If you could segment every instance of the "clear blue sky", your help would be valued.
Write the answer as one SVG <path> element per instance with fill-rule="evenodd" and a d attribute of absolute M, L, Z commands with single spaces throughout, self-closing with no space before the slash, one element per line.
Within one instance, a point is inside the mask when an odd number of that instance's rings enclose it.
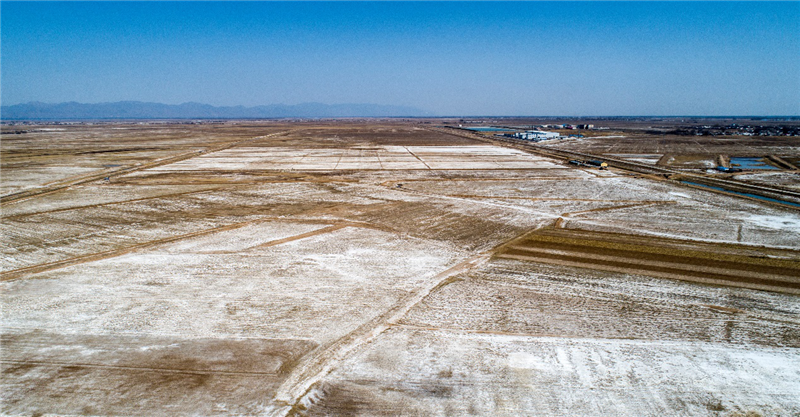
<path fill-rule="evenodd" d="M 800 2 L 754 3 L 611 2 L 366 3 L 156 2 L 109 3 L 1 2 L 2 73 L 2 104 L 8 105 L 31 101 L 58 102 L 66 101 L 95 102 L 134 100 L 175 104 L 190 101 L 219 105 L 295 104 L 305 102 L 411 105 L 441 115 L 800 115 Z"/>

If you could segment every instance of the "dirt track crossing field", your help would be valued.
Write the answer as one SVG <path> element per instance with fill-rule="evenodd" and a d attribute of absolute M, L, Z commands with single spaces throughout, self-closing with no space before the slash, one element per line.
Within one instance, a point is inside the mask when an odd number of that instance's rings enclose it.
<path fill-rule="evenodd" d="M 214 125 L 108 124 L 46 127 L 3 139 L 0 295 L 2 302 L 0 401 L 2 415 L 583 415 L 800 415 L 800 362 L 800 218 L 797 211 L 610 170 L 602 171 L 434 129 L 417 121 L 350 120 L 302 122 L 228 122 Z M 627 145 L 605 139 L 586 142 L 619 154 L 646 155 L 666 152 L 667 143 Z"/>

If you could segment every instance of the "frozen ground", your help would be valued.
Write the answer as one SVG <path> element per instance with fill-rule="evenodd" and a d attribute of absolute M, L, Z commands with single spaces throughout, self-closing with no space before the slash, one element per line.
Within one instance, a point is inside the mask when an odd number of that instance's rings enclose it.
<path fill-rule="evenodd" d="M 310 415 L 580 415 L 746 415 L 795 415 L 800 411 L 796 397 L 800 382 L 796 369 L 800 364 L 796 349 L 756 349 L 697 342 L 687 343 L 540 337 L 520 335 L 483 334 L 445 330 L 393 328 L 363 351 L 347 360 L 306 398 Z"/>
<path fill-rule="evenodd" d="M 605 154 L 608 156 L 612 157 L 640 163 L 654 165 L 660 160 L 663 155 L 659 154 Z"/>
<path fill-rule="evenodd" d="M 797 211 L 655 180 L 633 177 L 624 172 L 571 167 L 567 163 L 399 123 L 253 124 L 214 127 L 74 127 L 22 135 L 3 149 L 13 151 L 13 163 L 3 160 L 3 187 L 44 187 L 70 155 L 49 156 L 48 143 L 59 138 L 81 158 L 78 168 L 103 169 L 119 152 L 133 152 L 124 164 L 144 163 L 168 155 L 195 152 L 196 156 L 3 204 L 0 286 L 2 329 L 0 412 L 5 415 L 648 415 L 800 415 L 800 299 L 795 295 L 694 283 L 619 272 L 502 258 L 503 248 L 541 228 L 562 228 L 585 239 L 590 230 L 657 242 L 681 238 L 680 248 L 702 245 L 708 256 L 724 257 L 734 252 L 760 259 L 760 264 L 800 265 L 800 218 Z M 607 138 L 592 142 L 630 158 L 653 159 L 663 146 L 626 149 Z M 34 161 L 41 175 L 31 176 L 25 161 Z"/>
<path fill-rule="evenodd" d="M 156 168 L 159 171 L 184 171 L 207 170 L 216 171 L 265 170 L 320 171 L 343 170 L 378 170 L 471 169 L 531 169 L 554 168 L 559 167 L 547 160 L 512 149 L 490 146 L 381 146 L 383 147 L 304 149 L 278 147 L 274 148 L 249 148 L 243 147 L 231 149 Z"/>
<path fill-rule="evenodd" d="M 772 186 L 780 186 L 796 190 L 800 190 L 800 172 L 795 171 L 791 172 L 775 172 L 753 173 L 740 174 L 735 176 L 736 179 L 757 184 Z"/>
<path fill-rule="evenodd" d="M 38 275 L 36 280 L 16 280 L 6 284 L 7 295 L 4 300 L 3 322 L 6 327 L 16 329 L 35 329 L 56 333 L 168 336 L 184 339 L 228 337 L 310 339 L 323 344 L 343 336 L 362 323 L 381 313 L 421 282 L 453 264 L 458 258 L 458 250 L 411 238 L 403 239 L 381 231 L 352 227 L 331 230 L 323 224 L 299 224 L 268 222 L 192 239 L 87 264 L 77 265 Z M 300 235 L 309 237 L 273 245 L 269 243 Z"/>

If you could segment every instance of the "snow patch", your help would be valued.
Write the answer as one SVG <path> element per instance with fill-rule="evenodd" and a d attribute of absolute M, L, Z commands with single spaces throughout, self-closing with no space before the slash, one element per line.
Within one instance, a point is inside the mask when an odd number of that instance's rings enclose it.
<path fill-rule="evenodd" d="M 778 216 L 766 215 L 750 215 L 748 221 L 759 226 L 772 229 L 796 232 L 796 233 L 800 233 L 800 217 L 793 215 Z"/>
<path fill-rule="evenodd" d="M 669 194 L 678 197 L 690 199 L 691 197 L 687 194 L 679 192 L 669 192 Z"/>
<path fill-rule="evenodd" d="M 549 368 L 548 364 L 543 361 L 534 355 L 526 352 L 514 352 L 509 355 L 509 367 L 520 369 L 530 369 L 545 370 Z"/>

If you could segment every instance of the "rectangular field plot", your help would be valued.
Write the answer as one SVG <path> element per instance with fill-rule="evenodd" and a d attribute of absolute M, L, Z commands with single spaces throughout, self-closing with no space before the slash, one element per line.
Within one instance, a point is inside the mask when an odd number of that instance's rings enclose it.
<path fill-rule="evenodd" d="M 350 170 L 482 170 L 505 169 L 542 169 L 561 168 L 561 166 L 543 158 L 528 154 L 517 150 L 494 146 L 462 146 L 458 147 L 444 146 L 381 146 L 362 149 L 332 148 L 324 149 L 272 148 L 260 148 L 252 147 L 233 148 L 183 161 L 154 168 L 148 171 L 228 171 L 267 170 L 323 171 Z"/>

